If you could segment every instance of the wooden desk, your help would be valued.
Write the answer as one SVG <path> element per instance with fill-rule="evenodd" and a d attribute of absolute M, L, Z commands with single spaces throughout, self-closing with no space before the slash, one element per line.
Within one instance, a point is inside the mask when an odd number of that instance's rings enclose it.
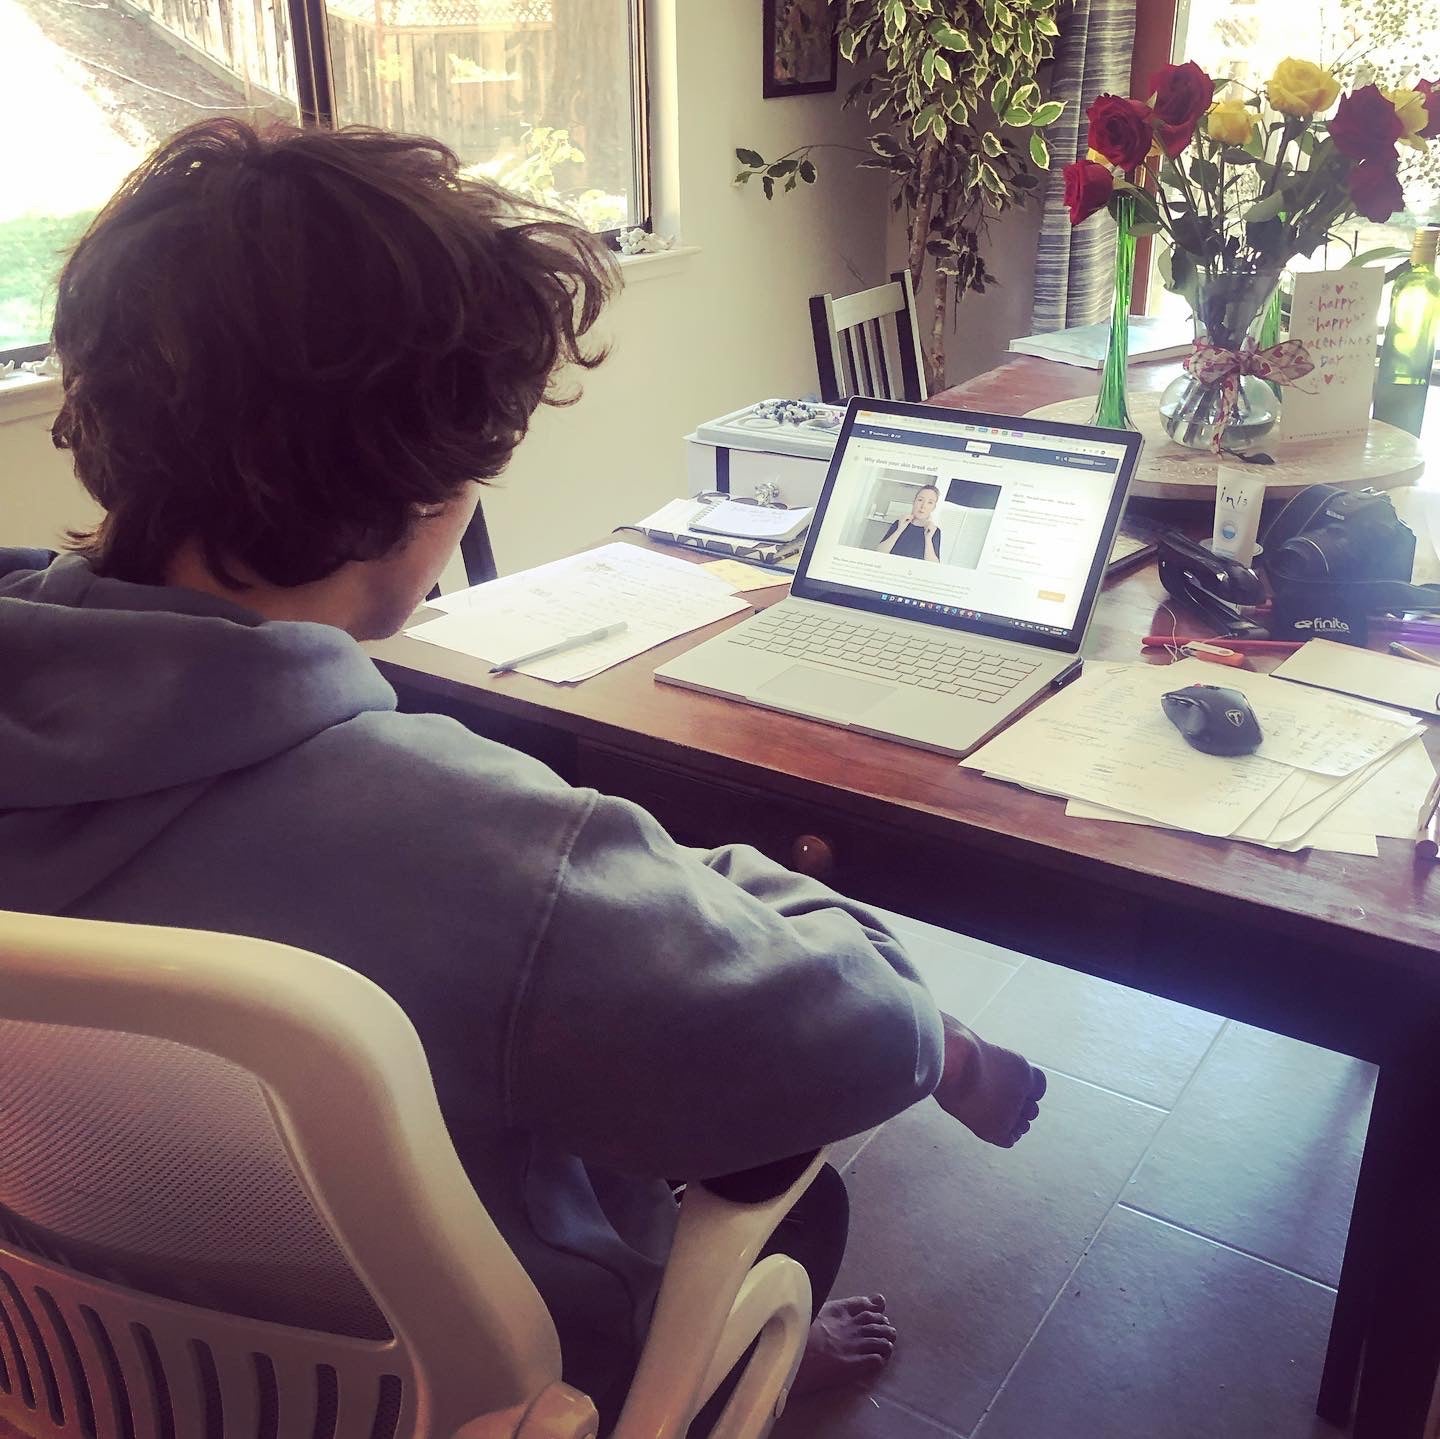
<path fill-rule="evenodd" d="M 1349 1412 L 1362 1345 L 1368 1346 L 1354 1430 L 1359 1439 L 1419 1439 L 1440 1349 L 1440 1223 L 1424 1209 L 1440 1167 L 1440 1065 L 1440 866 L 1416 866 L 1408 845 L 1382 840 L 1379 860 L 1310 853 L 1294 855 L 1152 829 L 1066 819 L 1062 803 L 986 779 L 945 757 L 654 682 L 655 666 L 720 629 L 717 624 L 568 689 L 514 674 L 492 678 L 483 662 L 399 636 L 371 648 L 407 708 L 438 710 L 546 760 L 570 781 L 628 797 L 649 809 L 684 843 L 747 842 L 864 900 L 1125 984 L 1376 1062 L 1381 1070 L 1321 1396 L 1321 1412 L 1339 1421 Z M 1096 381 L 1094 375 L 1022 357 L 936 401 L 1015 414 Z M 1110 583 L 1102 597 L 1085 652 L 1095 658 L 1134 658 L 1162 595 L 1152 566 Z M 1163 384 L 1169 367 L 1156 365 L 1139 382 Z M 782 597 L 779 589 L 753 595 L 762 605 Z"/>

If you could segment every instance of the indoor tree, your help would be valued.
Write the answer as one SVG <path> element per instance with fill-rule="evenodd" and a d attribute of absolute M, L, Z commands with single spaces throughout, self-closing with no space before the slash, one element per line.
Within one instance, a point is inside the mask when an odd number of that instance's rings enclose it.
<path fill-rule="evenodd" d="M 861 165 L 890 171 L 894 178 L 894 207 L 907 213 L 909 270 L 918 293 L 929 258 L 934 264 L 933 305 L 926 344 L 926 367 L 931 388 L 943 387 L 945 371 L 944 329 L 949 307 L 969 291 L 983 292 L 991 278 L 981 248 L 989 221 L 1026 199 L 1051 161 L 1043 129 L 1062 114 L 1063 103 L 1043 98 L 1036 70 L 1053 52 L 1058 0 L 831 0 L 842 57 L 865 71 L 845 97 L 846 106 L 864 104 L 879 129 L 869 137 L 870 154 Z M 806 145 L 770 162 L 749 148 L 735 151 L 742 165 L 737 184 L 758 175 L 767 198 L 781 181 L 787 190 L 816 180 L 815 145 Z"/>

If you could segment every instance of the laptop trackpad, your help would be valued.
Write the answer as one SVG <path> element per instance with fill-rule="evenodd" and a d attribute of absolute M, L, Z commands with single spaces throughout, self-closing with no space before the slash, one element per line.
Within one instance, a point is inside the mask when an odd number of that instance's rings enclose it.
<path fill-rule="evenodd" d="M 830 715 L 848 720 L 856 717 L 893 693 L 893 687 L 815 666 L 796 664 L 756 689 L 755 698 L 762 703 L 769 703 L 783 708 Z"/>

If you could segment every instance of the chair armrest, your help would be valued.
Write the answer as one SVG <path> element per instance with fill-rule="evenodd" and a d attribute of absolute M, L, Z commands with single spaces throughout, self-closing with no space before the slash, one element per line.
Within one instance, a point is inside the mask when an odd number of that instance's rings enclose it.
<path fill-rule="evenodd" d="M 738 1203 L 721 1197 L 702 1185 L 689 1185 L 682 1201 L 678 1226 L 645 1344 L 613 1439 L 682 1439 L 693 1417 L 763 1328 L 778 1316 L 785 1335 L 782 1348 L 769 1356 L 774 1390 L 786 1389 L 800 1356 L 810 1317 L 809 1283 L 802 1267 L 784 1256 L 772 1256 L 756 1269 L 755 1260 L 774 1230 L 812 1182 L 825 1160 L 821 1150 L 780 1194 L 758 1203 Z"/>

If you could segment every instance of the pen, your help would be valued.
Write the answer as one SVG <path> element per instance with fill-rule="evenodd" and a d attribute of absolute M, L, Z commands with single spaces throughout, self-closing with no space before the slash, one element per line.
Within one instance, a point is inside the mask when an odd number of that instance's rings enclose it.
<path fill-rule="evenodd" d="M 513 671 L 523 665 L 564 652 L 588 643 L 611 637 L 627 630 L 627 621 L 619 621 L 582 634 L 569 637 L 535 651 L 518 656 L 492 666 L 491 675 Z"/>
<path fill-rule="evenodd" d="M 1440 661 L 1433 658 L 1403 643 L 1393 640 L 1388 646 L 1390 653 L 1429 665 L 1440 667 Z"/>
<path fill-rule="evenodd" d="M 1415 850 L 1417 858 L 1433 860 L 1440 854 L 1440 775 L 1437 775 L 1428 792 L 1420 813 Z"/>
<path fill-rule="evenodd" d="M 1297 642 L 1243 639 L 1221 636 L 1161 635 L 1147 635 L 1142 641 L 1142 648 L 1153 648 L 1180 647 L 1190 643 L 1208 643 L 1242 653 L 1291 653 L 1302 646 Z"/>

